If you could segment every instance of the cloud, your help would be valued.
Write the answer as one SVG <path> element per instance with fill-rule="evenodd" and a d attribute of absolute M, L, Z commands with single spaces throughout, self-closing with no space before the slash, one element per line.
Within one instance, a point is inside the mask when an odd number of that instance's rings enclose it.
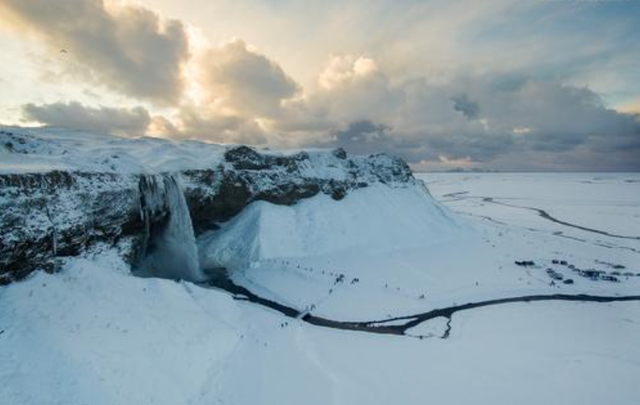
<path fill-rule="evenodd" d="M 273 137 L 269 137 L 262 127 L 256 120 L 233 114 L 224 114 L 194 105 L 184 105 L 170 119 L 161 115 L 152 116 L 146 135 L 181 140 L 192 139 L 224 144 L 228 143 L 256 145 L 266 145 L 269 141 L 273 141 Z"/>
<path fill-rule="evenodd" d="M 309 97 L 309 107 L 325 114 L 325 119 L 335 125 L 327 136 L 316 138 L 316 145 L 339 146 L 356 153 L 371 153 L 384 149 L 400 156 L 419 167 L 432 163 L 471 162 L 488 167 L 509 162 L 514 167 L 563 167 L 566 171 L 592 167 L 592 162 L 577 158 L 597 155 L 634 154 L 640 158 L 640 124 L 638 115 L 620 112 L 606 107 L 598 94 L 587 88 L 567 85 L 555 80 L 542 80 L 524 74 L 504 73 L 459 76 L 450 81 L 433 83 L 426 77 L 395 81 L 377 68 L 368 68 L 362 74 L 354 67 L 358 58 L 350 57 L 347 63 L 330 63 L 330 74 L 320 74 L 321 89 L 318 94 Z M 599 160 L 606 163 L 608 170 L 615 169 L 616 161 L 609 156 Z M 620 167 L 629 168 L 631 159 L 627 155 Z M 510 156 L 522 156 L 535 161 L 518 161 Z M 638 158 L 635 168 L 640 167 Z"/>
<path fill-rule="evenodd" d="M 133 109 L 100 107 L 96 108 L 88 107 L 76 102 L 66 103 L 57 103 L 40 105 L 30 104 L 24 105 L 22 109 L 24 118 L 29 121 L 34 121 L 45 125 L 60 126 L 81 130 L 127 136 L 144 135 L 151 121 L 149 113 L 142 107 L 131 108 Z"/>
<path fill-rule="evenodd" d="M 319 81 L 321 86 L 326 89 L 330 89 L 350 83 L 352 83 L 360 79 L 366 80 L 367 78 L 374 77 L 379 72 L 378 67 L 373 59 L 365 57 L 356 57 L 352 55 L 343 55 L 339 56 L 332 56 L 324 70 L 319 77 Z"/>
<path fill-rule="evenodd" d="M 263 55 L 241 40 L 233 40 L 218 47 L 206 47 L 194 60 L 197 81 L 193 99 L 185 100 L 176 110 L 172 121 L 161 117 L 154 117 L 151 128 L 154 134 L 181 139 L 199 139 L 221 143 L 246 143 L 254 145 L 278 144 L 282 145 L 287 142 L 279 142 L 278 131 L 284 128 L 286 133 L 296 128 L 304 130 L 313 127 L 311 115 L 303 115 L 304 104 L 296 103 L 295 99 L 301 88 L 277 63 Z"/>
<path fill-rule="evenodd" d="M 552 152 L 562 152 L 574 150 L 580 145 L 605 151 L 600 145 L 617 145 L 623 142 L 627 147 L 640 148 L 640 123 L 637 115 L 620 112 L 609 108 L 603 103 L 599 95 L 588 88 L 571 86 L 552 80 L 537 80 L 525 77 L 511 86 L 504 86 L 498 77 L 479 77 L 470 91 L 481 107 L 479 117 L 486 123 L 489 131 L 508 133 L 514 145 L 521 149 Z"/>
<path fill-rule="evenodd" d="M 601 99 L 605 96 L 579 83 L 563 54 L 554 51 L 552 64 L 570 67 L 561 72 L 542 69 L 531 58 L 544 59 L 542 50 L 533 47 L 511 46 L 511 36 L 536 41 L 531 34 L 539 25 L 522 27 L 507 20 L 493 24 L 496 10 L 509 9 L 511 14 L 526 15 L 533 8 L 555 7 L 551 5 L 514 6 L 510 0 L 493 3 L 490 10 L 457 2 L 409 2 L 410 13 L 388 1 L 371 6 L 376 16 L 399 16 L 388 18 L 358 20 L 362 30 L 343 41 L 329 41 L 320 34 L 324 54 L 347 49 L 352 53 L 331 55 L 324 66 L 314 58 L 315 80 L 303 87 L 281 66 L 293 65 L 277 45 L 277 60 L 238 39 L 212 48 L 205 40 L 193 42 L 192 55 L 182 23 L 162 20 L 158 15 L 139 6 L 93 0 L 0 0 L 0 6 L 21 27 L 36 32 L 77 77 L 79 83 L 88 77 L 130 97 L 152 102 L 153 117 L 143 109 L 90 108 L 77 103 L 24 106 L 24 116 L 40 122 L 120 133 L 147 133 L 183 139 L 196 138 L 217 142 L 247 143 L 277 147 L 341 146 L 354 153 L 390 152 L 401 156 L 418 168 L 436 165 L 457 165 L 520 169 L 640 169 L 640 126 L 638 113 L 613 110 Z M 330 29 L 340 28 L 346 36 L 363 6 L 346 7 L 336 0 L 330 8 L 345 17 Z M 579 49 L 585 61 L 602 53 L 596 45 Z M 379 40 L 360 38 L 374 24 L 382 30 Z M 558 39 L 564 44 L 576 43 L 577 37 Z M 491 52 L 491 44 L 500 44 L 499 56 Z M 510 34 L 495 39 L 495 28 Z M 552 39 L 555 28 L 543 32 Z M 69 52 L 63 56 L 56 53 L 62 47 Z M 448 18 L 440 18 L 438 11 L 444 11 Z M 190 78 L 186 92 L 184 75 Z M 464 46 L 453 49 L 460 40 Z"/>
<path fill-rule="evenodd" d="M 369 58 L 350 55 L 332 56 L 324 69 L 320 74 L 318 79 L 319 87 L 318 91 L 307 96 L 308 107 L 318 113 L 323 114 L 335 121 L 353 121 L 364 120 L 381 115 L 395 108 L 396 104 L 401 102 L 396 91 L 392 87 L 388 77 L 380 71 L 375 61 Z"/>
<path fill-rule="evenodd" d="M 478 116 L 479 112 L 479 108 L 478 104 L 470 100 L 466 94 L 455 96 L 451 98 L 454 103 L 453 109 L 462 113 L 469 119 L 474 119 Z"/>
<path fill-rule="evenodd" d="M 102 0 L 2 0 L 0 6 L 20 29 L 27 29 L 37 35 L 55 53 L 61 52 L 60 57 L 69 60 L 68 68 L 74 73 L 90 77 L 93 81 L 125 95 L 164 104 L 175 104 L 182 94 L 183 86 L 181 69 L 188 56 L 188 40 L 181 22 L 174 20 L 163 21 L 156 13 L 142 7 L 133 5 L 111 5 L 107 8 Z"/>
<path fill-rule="evenodd" d="M 370 154 L 379 151 L 380 144 L 385 143 L 390 143 L 391 141 L 389 134 L 389 127 L 366 120 L 350 122 L 346 128 L 339 130 L 334 133 L 334 138 L 331 143 L 336 146 L 342 147 L 356 154 Z"/>
<path fill-rule="evenodd" d="M 219 143 L 239 143 L 255 145 L 262 145 L 267 143 L 267 135 L 255 119 L 235 114 L 225 114 L 193 106 L 188 106 L 182 108 L 179 112 L 177 122 L 177 131 L 173 133 L 167 134 L 167 136 L 185 139 L 199 139 Z"/>
<path fill-rule="evenodd" d="M 232 110 L 237 114 L 250 115 L 257 117 L 271 117 L 279 115 L 282 101 L 293 97 L 299 90 L 299 86 L 292 78 L 288 76 L 278 64 L 254 50 L 241 40 L 233 40 L 218 48 L 211 48 L 204 54 L 199 62 L 201 86 L 209 102 L 217 103 L 221 108 Z"/>

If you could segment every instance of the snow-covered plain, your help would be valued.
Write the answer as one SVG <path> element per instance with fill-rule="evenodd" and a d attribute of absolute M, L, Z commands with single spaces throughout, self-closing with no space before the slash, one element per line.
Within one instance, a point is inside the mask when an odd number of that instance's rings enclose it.
<path fill-rule="evenodd" d="M 120 259 L 107 249 L 83 258 L 70 259 L 59 275 L 34 274 L 28 280 L 0 288 L 0 396 L 2 404 L 391 404 L 449 403 L 454 404 L 636 404 L 640 394 L 640 303 L 537 302 L 505 304 L 455 313 L 449 337 L 442 340 L 447 322 L 438 318 L 410 329 L 405 337 L 321 328 L 246 301 L 233 300 L 227 292 L 183 282 L 132 277 Z M 389 195 L 372 187 L 354 191 L 338 204 L 320 195 L 288 208 L 255 202 L 219 230 L 217 239 L 210 234 L 198 241 L 204 263 L 231 265 L 233 280 L 261 296 L 332 319 L 366 321 L 413 314 L 454 304 L 527 294 L 584 293 L 599 295 L 640 295 L 640 226 L 640 178 L 639 174 L 420 174 L 444 209 L 428 200 L 413 187 Z M 584 278 L 567 265 L 619 273 L 617 282 Z M 547 267 L 574 281 L 570 285 L 550 278 Z M 548 220 L 530 208 L 544 209 L 551 217 L 579 228 Z M 537 266 L 515 266 L 514 260 L 533 260 Z M 553 264 L 552 260 L 566 260 L 568 265 Z"/>

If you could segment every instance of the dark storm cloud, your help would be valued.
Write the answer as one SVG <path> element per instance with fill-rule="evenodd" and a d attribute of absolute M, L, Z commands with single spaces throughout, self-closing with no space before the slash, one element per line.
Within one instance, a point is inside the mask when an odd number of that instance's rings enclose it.
<path fill-rule="evenodd" d="M 478 104 L 470 100 L 466 94 L 461 95 L 452 97 L 453 105 L 454 110 L 458 111 L 464 114 L 467 118 L 472 119 L 476 118 L 479 113 L 479 108 Z"/>
<path fill-rule="evenodd" d="M 356 153 L 371 153 L 371 149 L 375 150 L 383 143 L 390 143 L 388 131 L 390 128 L 384 125 L 376 124 L 370 121 L 363 120 L 349 123 L 348 127 L 343 130 L 335 132 L 335 138 L 334 143 Z"/>
<path fill-rule="evenodd" d="M 346 81 L 339 82 L 324 95 L 325 110 L 331 111 L 331 104 L 342 106 L 338 114 L 328 117 L 342 123 L 324 143 L 328 146 L 340 146 L 355 153 L 372 153 L 382 150 L 398 155 L 415 164 L 426 161 L 469 161 L 489 167 L 495 162 L 510 162 L 513 169 L 539 167 L 556 158 L 574 162 L 570 170 L 580 170 L 593 167 L 593 162 L 580 159 L 607 154 L 600 161 L 606 163 L 608 171 L 616 168 L 616 161 L 612 155 L 625 153 L 623 168 L 629 168 L 629 156 L 640 149 L 640 123 L 637 115 L 619 112 L 606 106 L 597 93 L 587 88 L 566 85 L 554 80 L 540 80 L 520 74 L 511 73 L 461 77 L 446 84 L 431 85 L 427 79 L 415 79 L 403 82 L 388 80 L 367 80 L 367 76 L 357 78 L 367 83 L 366 100 L 355 104 L 359 88 Z M 370 114 L 359 107 L 366 102 Z M 521 162 L 510 156 L 523 156 Z M 640 156 L 636 165 L 640 168 Z M 378 78 L 382 73 L 375 71 Z"/>
<path fill-rule="evenodd" d="M 346 128 L 334 132 L 332 137 L 328 142 L 320 143 L 313 146 L 336 147 L 341 147 L 354 154 L 372 154 L 384 151 L 398 156 L 414 164 L 426 160 L 431 161 L 443 158 L 452 159 L 461 159 L 471 157 L 477 162 L 487 162 L 503 154 L 506 154 L 518 148 L 511 136 L 503 134 L 496 134 L 474 135 L 453 133 L 439 134 L 419 133 L 415 134 L 401 133 L 386 125 L 364 120 L 350 123 Z"/>
<path fill-rule="evenodd" d="M 97 108 L 88 107 L 76 102 L 64 103 L 57 103 L 40 105 L 30 104 L 23 106 L 22 111 L 25 119 L 47 125 L 58 126 L 87 131 L 128 136 L 141 135 L 145 134 L 151 120 L 149 113 L 142 106 L 130 109 L 101 107 Z"/>
<path fill-rule="evenodd" d="M 188 42 L 182 23 L 174 20 L 163 22 L 155 12 L 136 6 L 116 6 L 107 9 L 103 0 L 3 0 L 0 5 L 20 28 L 35 32 L 54 51 L 71 62 L 68 67 L 77 74 L 91 77 L 98 83 L 129 96 L 146 99 L 164 104 L 172 104 L 178 100 L 182 92 L 181 66 L 188 56 Z"/>
<path fill-rule="evenodd" d="M 384 151 L 392 153 L 409 161 L 414 161 L 418 158 L 422 159 L 426 155 L 436 159 L 438 157 L 423 149 L 425 145 L 422 139 L 413 139 L 407 136 L 400 136 L 394 135 L 391 128 L 383 124 L 378 124 L 372 121 L 366 120 L 350 122 L 345 128 L 333 132 L 331 138 L 327 141 L 323 141 L 313 144 L 313 146 L 328 147 L 341 147 L 353 154 L 365 155 L 378 153 Z"/>

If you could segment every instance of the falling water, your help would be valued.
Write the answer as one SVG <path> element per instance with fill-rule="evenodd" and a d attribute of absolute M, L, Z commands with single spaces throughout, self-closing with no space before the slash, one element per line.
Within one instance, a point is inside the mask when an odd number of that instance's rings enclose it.
<path fill-rule="evenodd" d="M 190 281 L 202 281 L 204 277 L 199 265 L 197 247 L 191 219 L 188 207 L 178 179 L 173 175 L 154 175 L 141 178 L 140 186 L 141 200 L 141 212 L 145 225 L 145 236 L 143 257 L 139 271 L 139 275 L 175 279 L 182 279 Z"/>

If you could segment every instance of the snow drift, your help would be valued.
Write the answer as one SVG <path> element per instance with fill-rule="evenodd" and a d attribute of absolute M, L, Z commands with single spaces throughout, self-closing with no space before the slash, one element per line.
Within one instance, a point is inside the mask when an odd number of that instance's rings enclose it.
<path fill-rule="evenodd" d="M 352 192 L 339 202 L 325 195 L 319 195 L 290 206 L 280 206 L 261 201 L 250 204 L 244 211 L 217 230 L 203 235 L 199 242 L 201 265 L 206 268 L 223 267 L 241 267 L 260 260 L 281 257 L 307 257 L 347 251 L 377 252 L 405 248 L 424 246 L 453 237 L 459 232 L 461 224 L 433 200 L 426 188 L 419 184 L 394 188 L 379 183 Z"/>

